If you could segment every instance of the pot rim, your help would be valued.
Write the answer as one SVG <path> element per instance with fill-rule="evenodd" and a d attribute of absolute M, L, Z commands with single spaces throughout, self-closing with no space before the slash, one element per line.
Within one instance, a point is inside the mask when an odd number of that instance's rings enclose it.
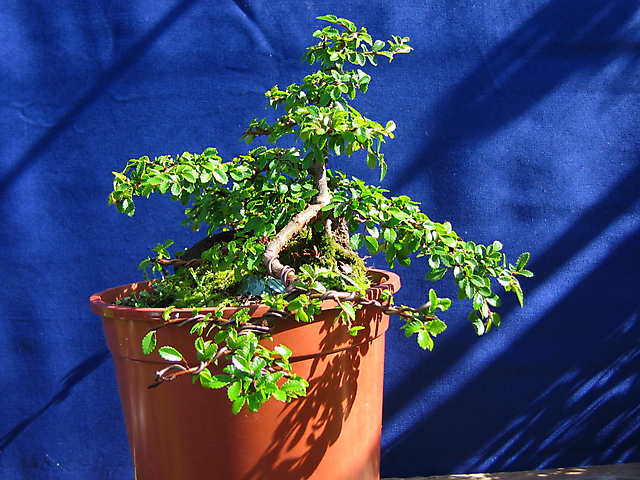
<path fill-rule="evenodd" d="M 110 288 L 91 295 L 90 304 L 92 312 L 103 317 L 145 321 L 164 321 L 162 316 L 166 307 L 136 307 L 116 305 L 111 302 L 129 294 L 144 290 L 148 286 L 149 281 L 132 283 Z M 382 291 L 388 289 L 394 292 L 398 291 L 401 283 L 399 275 L 393 272 L 374 268 L 370 268 L 366 270 L 381 283 L 367 289 L 367 297 L 371 299 L 379 298 Z M 255 305 L 231 307 L 224 307 L 222 318 L 229 318 L 240 309 L 248 309 L 251 316 L 260 316 L 268 311 L 269 307 L 264 304 L 255 304 Z M 173 310 L 174 318 L 188 318 L 193 316 L 194 308 L 177 308 Z M 322 304 L 323 310 L 333 309 L 339 306 L 334 300 L 324 300 Z M 199 310 L 203 314 L 216 312 L 220 307 L 206 307 Z"/>

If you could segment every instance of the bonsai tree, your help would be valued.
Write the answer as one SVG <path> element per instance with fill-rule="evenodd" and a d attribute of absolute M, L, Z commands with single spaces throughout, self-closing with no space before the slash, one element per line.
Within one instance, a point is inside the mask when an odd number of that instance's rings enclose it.
<path fill-rule="evenodd" d="M 306 393 L 307 381 L 290 372 L 289 357 L 292 353 L 284 344 L 270 350 L 258 343 L 281 318 L 292 315 L 300 322 L 312 321 L 326 298 L 336 300 L 340 318 L 355 336 L 361 327 L 352 325 L 357 310 L 366 304 L 401 318 L 407 338 L 415 335 L 421 348 L 432 350 L 434 337 L 447 328 L 436 312 L 446 310 L 452 302 L 430 290 L 422 306 L 395 305 L 393 295 L 388 291 L 378 300 L 367 300 L 365 290 L 372 284 L 359 251 L 383 255 L 390 268 L 410 266 L 413 257 L 428 257 L 427 280 L 437 281 L 450 271 L 457 286 L 459 300 L 470 299 L 472 307 L 469 319 L 479 336 L 501 322 L 495 307 L 501 305 L 492 278 L 505 290 L 515 293 L 521 305 L 524 297 L 517 277 L 532 275 L 525 267 L 530 254 L 524 252 L 513 265 L 507 262 L 499 241 L 485 246 L 461 239 L 448 223 L 433 222 L 408 196 L 389 196 L 387 190 L 367 184 L 332 167 L 347 163 L 344 157 L 354 157 L 379 170 L 381 182 L 388 168 L 381 146 L 397 127 L 392 120 L 383 125 L 362 115 L 348 102 L 367 90 L 372 77 L 361 69 L 412 51 L 407 37 L 394 36 L 387 42 L 373 40 L 365 28 L 358 29 L 351 21 L 331 15 L 317 17 L 331 24 L 313 34 L 319 42 L 308 48 L 302 60 L 319 69 L 284 89 L 275 86 L 266 93 L 268 105 L 282 114 L 274 120 L 254 119 L 241 137 L 248 145 L 261 138 L 274 147 L 260 146 L 226 162 L 213 147 L 201 153 L 129 160 L 122 173 L 116 173 L 109 202 L 131 217 L 135 212 L 134 197 L 166 193 L 186 207 L 183 225 L 208 235 L 195 246 L 170 258 L 170 240 L 154 249 L 158 256 L 146 259 L 140 264 L 153 289 L 134 298 L 121 299 L 125 305 L 166 307 L 163 324 L 147 334 L 141 344 L 146 354 L 156 349 L 156 330 L 170 324 L 188 324 L 194 336 L 199 365 L 189 365 L 181 352 L 166 344 L 158 352 L 170 365 L 158 372 L 155 385 L 188 374 L 205 388 L 226 388 L 235 414 L 246 404 L 254 412 L 271 397 L 285 402 Z M 258 302 L 270 306 L 268 313 L 253 319 L 243 307 L 229 319 L 222 319 L 222 308 L 215 314 L 199 314 L 203 307 L 245 306 Z M 183 306 L 194 310 L 190 319 L 175 319 L 172 310 Z M 222 374 L 213 374 L 208 367 L 224 357 L 229 361 Z"/>

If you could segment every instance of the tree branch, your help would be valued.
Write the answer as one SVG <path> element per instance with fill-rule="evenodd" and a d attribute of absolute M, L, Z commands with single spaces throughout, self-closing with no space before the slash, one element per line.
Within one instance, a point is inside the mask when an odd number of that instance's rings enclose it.
<path fill-rule="evenodd" d="M 284 285 L 288 285 L 297 278 L 293 269 L 282 264 L 278 258 L 279 254 L 286 246 L 289 241 L 301 232 L 304 228 L 315 220 L 320 213 L 325 204 L 318 203 L 314 203 L 298 214 L 283 228 L 279 231 L 273 239 L 269 242 L 263 255 L 263 264 L 271 276 L 281 279 Z"/>
<path fill-rule="evenodd" d="M 281 251 L 285 248 L 289 241 L 297 235 L 308 225 L 316 220 L 321 211 L 324 206 L 330 203 L 332 197 L 328 187 L 326 169 L 326 151 L 324 157 L 325 161 L 321 162 L 314 161 L 310 169 L 310 173 L 313 178 L 314 187 L 318 192 L 314 197 L 311 204 L 301 212 L 294 217 L 284 228 L 279 231 L 273 239 L 269 242 L 263 255 L 263 264 L 267 270 L 268 274 L 281 280 L 285 286 L 289 285 L 297 278 L 294 271 L 291 267 L 284 265 L 280 262 L 278 257 Z"/>

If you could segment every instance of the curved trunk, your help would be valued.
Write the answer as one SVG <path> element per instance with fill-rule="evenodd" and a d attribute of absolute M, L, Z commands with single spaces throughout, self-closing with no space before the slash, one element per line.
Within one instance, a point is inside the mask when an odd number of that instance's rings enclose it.
<path fill-rule="evenodd" d="M 314 161 L 310 169 L 310 173 L 313 178 L 314 187 L 318 192 L 314 197 L 311 204 L 296 216 L 282 229 L 277 234 L 268 244 L 263 256 L 263 263 L 269 275 L 281 279 L 284 285 L 288 286 L 297 278 L 294 271 L 291 267 L 282 264 L 278 257 L 280 253 L 287 246 L 288 242 L 296 236 L 307 226 L 317 220 L 322 208 L 330 203 L 332 198 L 327 184 L 326 160 L 327 156 L 325 151 L 323 162 Z M 330 220 L 325 227 L 330 235 Z"/>

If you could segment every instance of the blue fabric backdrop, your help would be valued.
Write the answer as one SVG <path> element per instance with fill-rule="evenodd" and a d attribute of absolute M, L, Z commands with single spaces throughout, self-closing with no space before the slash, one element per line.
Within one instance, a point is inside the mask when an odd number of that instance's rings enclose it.
<path fill-rule="evenodd" d="M 129 219 L 106 205 L 113 170 L 121 170 L 128 158 L 218 148 L 226 159 L 246 151 L 238 139 L 248 122 L 263 114 L 264 90 L 298 81 L 310 69 L 299 61 L 313 31 L 323 25 L 315 16 L 331 13 L 349 18 L 383 40 L 393 33 L 411 37 L 415 52 L 369 72 L 374 76 L 369 94 L 356 101 L 369 118 L 398 123 L 397 138 L 385 146 L 390 173 L 382 186 L 420 201 L 433 220 L 450 220 L 461 235 L 482 243 L 500 239 L 511 258 L 529 249 L 536 277 L 525 283 L 527 308 L 519 310 L 511 298 L 502 306 L 503 326 L 478 340 L 466 319 L 468 304 L 446 313 L 454 322 L 429 354 L 421 350 L 395 327 L 388 333 L 382 476 L 411 476 L 460 472 L 514 470 L 640 461 L 640 103 L 640 1 L 629 0 L 531 0 L 524 2 L 449 0 L 301 0 L 281 2 L 213 0 L 145 0 L 85 1 L 4 0 L 0 9 L 0 232 L 2 291 L 0 298 L 0 405 L 0 479 L 133 479 L 114 376 L 98 318 L 89 312 L 88 297 L 96 291 L 139 279 L 137 264 L 159 242 L 171 237 L 183 248 L 199 238 L 176 227 L 183 211 L 163 197 L 139 203 L 137 216 Z M 419 267 L 403 272 L 402 301 L 416 303 L 430 287 Z M 375 182 L 376 174 L 354 163 L 348 171 Z"/>

